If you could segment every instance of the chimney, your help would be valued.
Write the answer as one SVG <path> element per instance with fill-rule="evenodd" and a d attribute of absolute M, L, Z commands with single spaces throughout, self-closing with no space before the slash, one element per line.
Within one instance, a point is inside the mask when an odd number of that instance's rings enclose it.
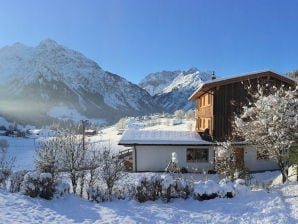
<path fill-rule="evenodd" d="M 211 78 L 212 80 L 216 79 L 215 72 L 213 70 Z"/>

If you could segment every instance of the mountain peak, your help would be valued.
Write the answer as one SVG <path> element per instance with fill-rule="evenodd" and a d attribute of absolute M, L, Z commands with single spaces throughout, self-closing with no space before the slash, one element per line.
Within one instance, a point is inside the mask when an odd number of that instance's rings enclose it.
<path fill-rule="evenodd" d="M 199 88 L 203 82 L 208 80 L 212 77 L 210 72 L 203 72 L 194 67 L 184 71 L 164 72 L 152 73 L 145 77 L 139 85 L 146 90 L 149 94 L 153 96 L 156 104 L 163 106 L 164 111 L 172 113 L 176 110 L 180 109 L 187 110 L 191 108 L 194 108 L 194 104 L 192 102 L 188 102 L 188 97 L 193 93 L 195 89 Z"/>
<path fill-rule="evenodd" d="M 195 67 L 192 67 L 185 72 L 188 74 L 192 74 L 200 71 Z"/>
<path fill-rule="evenodd" d="M 19 42 L 17 42 L 13 44 L 12 47 L 13 48 L 22 48 L 27 47 L 25 45 Z"/>
<path fill-rule="evenodd" d="M 47 49 L 51 48 L 55 48 L 60 47 L 62 46 L 58 44 L 55 40 L 48 38 L 43 40 L 39 43 L 38 48 L 43 48 L 43 49 L 47 48 Z"/>

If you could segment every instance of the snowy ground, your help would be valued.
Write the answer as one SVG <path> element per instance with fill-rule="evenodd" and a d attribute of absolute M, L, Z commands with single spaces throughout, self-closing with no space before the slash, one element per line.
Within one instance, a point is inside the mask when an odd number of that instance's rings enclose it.
<path fill-rule="evenodd" d="M 260 189 L 256 188 L 246 194 L 237 195 L 234 199 L 221 199 L 219 198 L 202 202 L 191 199 L 184 200 L 180 199 L 175 200 L 169 203 L 165 203 L 161 201 L 139 203 L 134 200 L 115 201 L 96 204 L 72 195 L 68 195 L 62 198 L 49 201 L 41 199 L 35 199 L 16 193 L 12 194 L 0 189 L 0 223 L 281 223 L 285 224 L 298 223 L 298 182 L 291 182 L 284 185 L 277 185 L 273 187 L 269 191 L 261 188 L 278 176 L 278 172 L 266 172 L 254 174 L 254 182 L 258 182 Z M 2 137 L 1 135 L 0 139 L 7 139 L 9 146 L 9 156 L 16 156 L 16 165 L 13 170 L 28 169 L 33 169 L 36 140 L 32 139 Z M 117 134 L 117 130 L 114 126 L 103 130 L 101 134 L 87 138 L 87 141 L 91 143 L 105 144 L 110 143 L 112 149 L 117 152 L 126 148 L 116 145 L 121 136 Z M 145 128 L 146 129 L 171 130 L 188 130 L 194 121 L 189 121 L 179 125 L 172 125 L 163 123 Z M 137 175 L 148 175 L 145 173 L 141 174 L 131 174 L 129 181 L 133 182 Z M 214 175 L 209 178 L 216 179 Z"/>
<path fill-rule="evenodd" d="M 178 199 L 168 203 L 164 203 L 160 201 L 152 202 L 139 203 L 133 200 L 118 201 L 101 203 L 98 204 L 84 200 L 72 195 L 50 201 L 39 199 L 33 199 L 23 195 L 17 194 L 13 194 L 0 190 L 0 222 L 3 223 L 284 223 L 282 224 L 298 223 L 298 187 L 297 183 L 289 183 L 284 186 L 275 187 L 268 193 L 264 190 L 253 191 L 247 194 L 239 195 L 232 199 L 215 199 L 201 202 L 190 199 L 186 200 Z"/>
<path fill-rule="evenodd" d="M 16 157 L 16 161 L 15 165 L 14 170 L 19 170 L 23 169 L 30 170 L 34 169 L 35 151 L 38 146 L 38 139 L 32 138 L 21 138 L 0 136 L 0 139 L 6 139 L 9 146 L 9 156 L 12 156 Z M 111 126 L 100 131 L 98 135 L 86 137 L 87 143 L 94 144 L 94 147 L 100 148 L 105 147 L 109 147 L 113 152 L 117 153 L 120 151 L 127 149 L 127 148 L 123 146 L 119 146 L 118 143 L 122 135 L 118 135 L 118 130 L 115 126 Z M 184 120 L 183 124 L 177 125 L 172 125 L 169 120 L 165 118 L 162 118 L 157 120 L 154 125 L 149 125 L 142 130 L 190 130 L 194 125 L 194 120 Z"/>

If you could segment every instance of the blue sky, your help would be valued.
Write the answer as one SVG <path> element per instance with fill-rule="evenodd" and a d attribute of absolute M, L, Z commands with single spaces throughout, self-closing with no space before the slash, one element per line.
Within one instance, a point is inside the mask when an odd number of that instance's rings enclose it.
<path fill-rule="evenodd" d="M 216 75 L 221 77 L 258 70 L 269 69 L 282 73 L 298 68 L 298 1 L 292 0 L 148 0 L 0 0 L 0 47 L 20 42 L 30 46 L 37 46 L 42 39 L 50 38 L 67 47 L 81 52 L 87 57 L 93 59 L 104 69 L 122 76 L 135 83 L 139 82 L 148 73 L 166 70 L 183 70 L 194 66 L 202 70 L 215 71 Z"/>

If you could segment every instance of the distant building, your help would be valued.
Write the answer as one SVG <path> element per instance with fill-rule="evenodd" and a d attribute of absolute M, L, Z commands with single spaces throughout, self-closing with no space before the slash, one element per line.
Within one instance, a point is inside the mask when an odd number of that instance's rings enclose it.
<path fill-rule="evenodd" d="M 97 131 L 92 129 L 87 129 L 86 131 L 85 129 L 85 134 L 88 136 L 92 136 L 97 134 Z"/>

